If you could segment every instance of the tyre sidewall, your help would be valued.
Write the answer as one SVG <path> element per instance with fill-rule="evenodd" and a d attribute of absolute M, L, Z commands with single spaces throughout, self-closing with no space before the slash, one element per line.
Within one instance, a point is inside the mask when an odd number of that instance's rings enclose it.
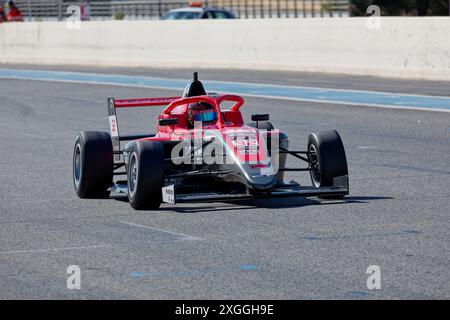
<path fill-rule="evenodd" d="M 256 122 L 251 123 L 247 124 L 248 126 L 260 129 L 261 130 L 265 130 L 270 131 L 274 130 L 274 127 L 270 121 L 259 121 L 257 127 Z"/>
<path fill-rule="evenodd" d="M 129 160 L 127 168 L 128 188 L 128 194 L 130 205 L 136 209 L 158 209 L 162 200 L 161 189 L 164 184 L 164 150 L 162 145 L 160 142 L 152 141 L 135 141 L 130 148 Z M 132 177 L 132 162 L 134 158 L 136 162 L 136 182 L 134 191 L 130 190 L 130 184 Z"/>
<path fill-rule="evenodd" d="M 75 140 L 73 159 L 73 182 L 75 190 L 78 196 L 82 198 L 99 197 L 104 197 L 108 195 L 107 189 L 112 185 L 113 171 L 113 158 L 112 143 L 109 134 L 105 132 L 87 131 L 82 131 Z M 75 178 L 75 160 L 77 147 L 80 151 L 80 161 L 81 163 L 78 183 Z"/>
<path fill-rule="evenodd" d="M 317 187 L 333 186 L 333 181 L 335 177 L 348 175 L 348 170 L 345 150 L 341 139 L 337 131 L 334 130 L 330 131 L 322 131 L 318 133 L 311 133 L 308 138 L 308 151 L 310 150 L 310 146 L 313 144 L 316 151 L 318 162 L 318 170 L 320 174 L 320 183 L 315 182 L 311 172 L 311 179 L 314 185 Z"/>

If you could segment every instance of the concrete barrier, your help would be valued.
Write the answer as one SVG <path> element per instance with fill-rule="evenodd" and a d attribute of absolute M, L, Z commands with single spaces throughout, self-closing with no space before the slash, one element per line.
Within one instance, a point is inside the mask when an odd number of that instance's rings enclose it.
<path fill-rule="evenodd" d="M 137 21 L 114 21 L 82 22 L 79 30 L 70 30 L 64 22 L 0 23 L 0 63 L 52 64 L 137 67 L 220 68 L 289 70 L 437 80 L 450 80 L 450 44 L 448 33 L 450 29 L 450 18 L 427 18 L 391 18 L 381 18 L 381 30 L 369 30 L 366 26 L 367 18 L 270 19 L 255 20 Z"/>

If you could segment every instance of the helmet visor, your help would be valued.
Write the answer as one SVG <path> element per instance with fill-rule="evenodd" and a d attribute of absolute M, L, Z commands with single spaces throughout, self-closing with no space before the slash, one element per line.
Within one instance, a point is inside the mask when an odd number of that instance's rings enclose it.
<path fill-rule="evenodd" d="M 201 112 L 193 115 L 194 122 L 195 121 L 208 122 L 215 121 L 217 118 L 217 116 L 215 112 L 213 111 L 204 111 L 206 112 Z"/>

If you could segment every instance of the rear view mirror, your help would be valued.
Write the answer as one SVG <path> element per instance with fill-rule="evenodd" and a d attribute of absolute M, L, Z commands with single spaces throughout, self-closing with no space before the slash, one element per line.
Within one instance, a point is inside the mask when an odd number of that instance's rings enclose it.
<path fill-rule="evenodd" d="M 251 117 L 252 121 L 268 121 L 269 119 L 269 114 L 253 114 Z"/>
<path fill-rule="evenodd" d="M 159 125 L 162 126 L 174 125 L 178 123 L 178 119 L 176 118 L 161 118 L 163 119 L 159 119 Z"/>

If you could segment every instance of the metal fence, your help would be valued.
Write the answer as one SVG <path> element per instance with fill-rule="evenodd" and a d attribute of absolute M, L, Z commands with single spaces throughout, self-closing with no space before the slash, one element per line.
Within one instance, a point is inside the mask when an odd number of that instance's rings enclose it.
<path fill-rule="evenodd" d="M 89 2 L 89 6 L 90 18 L 93 20 L 106 19 L 158 19 L 169 10 L 188 6 L 188 0 L 124 0 L 120 1 L 112 0 L 71 1 L 63 0 L 15 0 L 16 4 L 22 12 L 26 20 L 61 20 L 69 16 L 71 12 L 67 9 L 72 5 L 81 5 Z M 243 19 L 262 18 L 291 18 L 314 17 L 323 17 L 327 16 L 336 17 L 349 16 L 349 0 L 209 0 L 204 2 L 208 6 L 223 8 L 230 10 L 239 18 Z"/>
<path fill-rule="evenodd" d="M 236 1 L 232 0 L 219 0 L 215 1 L 208 1 L 216 6 L 226 8 L 233 12 L 240 18 L 288 18 L 336 16 L 340 17 L 349 15 L 349 0 L 240 0 Z"/>

